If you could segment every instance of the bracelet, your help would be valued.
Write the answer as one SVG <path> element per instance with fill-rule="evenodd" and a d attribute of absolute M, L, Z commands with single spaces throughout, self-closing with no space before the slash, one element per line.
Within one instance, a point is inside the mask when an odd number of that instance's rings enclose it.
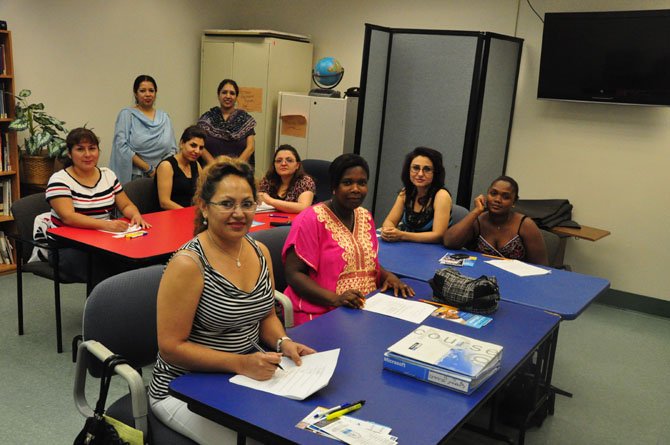
<path fill-rule="evenodd" d="M 282 336 L 284 337 L 279 338 L 276 343 L 276 351 L 279 353 L 281 353 L 281 347 L 284 341 L 292 341 L 292 339 L 286 336 Z"/>
<path fill-rule="evenodd" d="M 155 168 L 152 164 L 151 166 L 150 164 L 149 169 L 148 169 L 144 171 L 145 174 L 150 175 L 154 172 Z"/>

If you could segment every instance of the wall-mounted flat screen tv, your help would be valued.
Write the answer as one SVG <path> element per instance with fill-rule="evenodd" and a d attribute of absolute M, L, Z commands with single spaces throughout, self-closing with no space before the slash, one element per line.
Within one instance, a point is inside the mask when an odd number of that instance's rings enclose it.
<path fill-rule="evenodd" d="M 609 103 L 656 105 L 670 105 L 670 10 L 648 10 L 643 11 L 594 12 L 582 13 L 546 13 L 545 17 L 538 85 L 538 98 Z"/>

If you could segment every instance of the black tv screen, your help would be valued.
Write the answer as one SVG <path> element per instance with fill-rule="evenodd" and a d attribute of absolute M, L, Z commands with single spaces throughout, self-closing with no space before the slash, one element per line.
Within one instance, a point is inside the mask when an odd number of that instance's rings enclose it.
<path fill-rule="evenodd" d="M 611 103 L 657 105 L 670 105 L 670 10 L 648 10 L 640 11 L 570 13 L 545 13 L 538 87 L 538 98 Z"/>

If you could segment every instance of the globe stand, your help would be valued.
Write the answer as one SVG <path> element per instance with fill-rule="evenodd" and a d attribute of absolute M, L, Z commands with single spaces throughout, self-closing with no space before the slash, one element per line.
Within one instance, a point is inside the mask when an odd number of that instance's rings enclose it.
<path fill-rule="evenodd" d="M 331 89 L 325 88 L 314 88 L 316 89 L 311 89 L 308 94 L 309 96 L 324 97 L 335 98 L 339 98 L 341 97 L 341 93 L 339 91 Z"/>

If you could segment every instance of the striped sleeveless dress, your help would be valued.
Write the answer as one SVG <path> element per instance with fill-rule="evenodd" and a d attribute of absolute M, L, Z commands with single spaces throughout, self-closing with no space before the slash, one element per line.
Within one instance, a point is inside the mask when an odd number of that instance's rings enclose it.
<path fill-rule="evenodd" d="M 259 258 L 261 266 L 259 277 L 252 291 L 247 293 L 237 288 L 209 264 L 197 236 L 179 249 L 193 251 L 201 258 L 204 269 L 204 288 L 194 317 L 193 326 L 188 340 L 220 351 L 243 354 L 252 350 L 248 337 L 258 342 L 260 321 L 274 308 L 274 297 L 266 260 L 257 244 L 247 235 L 244 239 L 253 246 Z M 158 401 L 168 396 L 168 386 L 173 379 L 189 372 L 189 370 L 171 364 L 162 359 L 159 352 L 149 390 L 150 396 Z"/>

